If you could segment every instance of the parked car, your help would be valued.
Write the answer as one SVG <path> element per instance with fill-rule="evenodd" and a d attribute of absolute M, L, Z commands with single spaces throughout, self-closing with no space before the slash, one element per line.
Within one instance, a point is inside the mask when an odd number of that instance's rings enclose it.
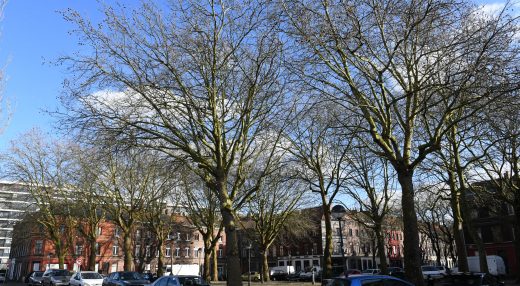
<path fill-rule="evenodd" d="M 392 275 L 395 272 L 401 272 L 403 271 L 402 268 L 398 267 L 388 267 L 387 270 L 388 271 L 388 275 Z"/>
<path fill-rule="evenodd" d="M 288 274 L 285 271 L 281 270 L 274 270 L 270 271 L 270 280 L 275 281 L 280 281 L 287 280 L 287 278 Z"/>
<path fill-rule="evenodd" d="M 108 277 L 103 280 L 102 286 L 143 286 L 151 283 L 147 280 L 143 279 L 141 275 L 137 272 L 127 271 L 128 272 L 122 271 L 110 273 Z"/>
<path fill-rule="evenodd" d="M 42 285 L 45 286 L 68 286 L 69 284 L 70 279 L 71 275 L 69 271 L 68 270 L 60 269 L 48 269 L 43 273 L 42 278 Z"/>
<path fill-rule="evenodd" d="M 348 277 L 342 278 L 335 278 L 331 279 L 327 282 L 326 286 L 350 286 L 373 285 L 381 285 L 404 286 L 415 286 L 408 282 L 395 277 L 384 275 L 362 274 L 360 275 L 353 275 Z"/>
<path fill-rule="evenodd" d="M 201 277 L 197 275 L 177 275 L 172 277 L 177 278 L 181 286 L 209 286 L 209 283 L 207 282 Z"/>
<path fill-rule="evenodd" d="M 69 281 L 70 286 L 101 286 L 104 278 L 97 272 L 93 271 L 82 271 L 76 273 L 71 277 L 70 282 Z"/>
<path fill-rule="evenodd" d="M 30 286 L 40 286 L 42 282 L 43 273 L 45 273 L 42 271 L 34 271 L 30 273 L 29 274 L 26 278 L 24 282 Z"/>
<path fill-rule="evenodd" d="M 434 280 L 443 278 L 445 275 L 442 271 L 437 268 L 437 266 L 433 266 L 425 265 L 427 266 L 422 266 L 421 268 L 423 276 L 423 279 L 434 279 Z"/>
<path fill-rule="evenodd" d="M 442 279 L 438 285 L 443 286 L 481 286 L 485 285 L 492 286 L 502 286 L 506 284 L 503 281 L 499 281 L 495 276 L 489 274 L 483 273 L 457 273 L 453 274 L 447 275 Z"/>
<path fill-rule="evenodd" d="M 378 274 L 380 273 L 380 269 L 366 269 L 362 271 L 362 274 Z"/>
<path fill-rule="evenodd" d="M 1 273 L 0 274 L 0 283 L 4 283 L 6 279 L 5 273 L 3 272 Z"/>
<path fill-rule="evenodd" d="M 168 275 L 170 276 L 163 276 L 156 279 L 152 284 L 148 284 L 148 286 L 181 286 L 181 285 L 178 279 L 174 276 Z"/>
<path fill-rule="evenodd" d="M 251 277 L 251 281 L 260 281 L 260 274 L 259 272 L 251 271 L 250 273 Z M 246 271 L 246 273 L 242 274 L 241 279 L 242 277 L 242 281 L 248 281 L 249 279 L 249 275 Z"/>
<path fill-rule="evenodd" d="M 156 275 L 152 274 L 154 273 L 148 272 L 143 272 L 145 273 L 141 273 L 142 278 L 149 281 L 150 282 L 152 282 L 156 280 L 157 279 Z"/>
<path fill-rule="evenodd" d="M 436 266 L 440 272 L 444 275 L 447 275 L 451 273 L 451 271 L 448 267 L 444 266 Z"/>

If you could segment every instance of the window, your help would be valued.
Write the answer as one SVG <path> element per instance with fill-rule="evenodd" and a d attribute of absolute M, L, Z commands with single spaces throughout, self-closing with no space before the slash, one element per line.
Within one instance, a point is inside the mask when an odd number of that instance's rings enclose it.
<path fill-rule="evenodd" d="M 186 247 L 188 248 L 185 248 L 185 257 L 189 257 L 190 255 L 189 256 L 190 248 Z"/>
<path fill-rule="evenodd" d="M 113 256 L 117 256 L 118 255 L 118 251 L 119 247 L 117 244 L 114 244 L 112 247 L 112 254 Z"/>
<path fill-rule="evenodd" d="M 186 233 L 186 241 L 190 241 L 190 234 L 188 233 Z"/>
<path fill-rule="evenodd" d="M 171 248 L 170 247 L 166 247 L 165 255 L 166 257 L 170 257 L 171 255 Z"/>
<path fill-rule="evenodd" d="M 151 248 L 148 244 L 148 246 L 146 246 L 145 256 L 148 257 L 152 256 L 151 255 Z"/>
<path fill-rule="evenodd" d="M 120 231 L 119 227 L 116 227 L 114 230 L 114 235 L 115 237 L 119 237 L 120 235 Z"/>
<path fill-rule="evenodd" d="M 136 230 L 136 239 L 138 239 L 138 241 L 141 237 L 141 231 L 140 230 Z"/>
<path fill-rule="evenodd" d="M 355 231 L 355 236 L 359 236 L 359 231 L 357 228 Z"/>
<path fill-rule="evenodd" d="M 76 245 L 75 251 L 75 255 L 80 256 L 78 255 L 82 255 L 83 249 L 83 245 Z"/>
<path fill-rule="evenodd" d="M 180 248 L 176 248 L 175 256 L 178 257 L 180 256 Z"/>
<path fill-rule="evenodd" d="M 178 232 L 177 235 L 177 240 L 181 240 L 181 233 Z"/>
<path fill-rule="evenodd" d="M 97 236 L 102 235 L 102 227 L 100 226 L 98 226 L 97 231 L 97 233 L 95 234 L 99 235 Z"/>
<path fill-rule="evenodd" d="M 352 236 L 353 234 L 352 229 L 349 229 L 349 236 Z"/>
<path fill-rule="evenodd" d="M 199 241 L 199 234 L 198 233 L 194 235 L 194 239 L 197 241 Z"/>
<path fill-rule="evenodd" d="M 34 253 L 36 255 L 42 255 L 43 253 L 43 242 L 42 240 L 38 240 L 35 242 Z"/>
<path fill-rule="evenodd" d="M 96 255 L 101 255 L 101 245 L 98 243 L 97 242 L 95 246 L 96 248 Z"/>
<path fill-rule="evenodd" d="M 134 253 L 135 251 L 135 256 L 138 256 L 136 257 L 140 256 L 140 245 L 136 245 L 135 249 Z"/>

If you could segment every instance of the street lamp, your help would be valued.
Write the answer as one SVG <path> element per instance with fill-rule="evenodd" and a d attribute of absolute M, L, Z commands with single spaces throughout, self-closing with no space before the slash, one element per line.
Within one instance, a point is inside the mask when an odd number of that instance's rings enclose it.
<path fill-rule="evenodd" d="M 346 264 L 346 259 L 344 251 L 343 237 L 342 232 L 342 226 L 341 222 L 343 221 L 346 210 L 342 205 L 337 205 L 332 208 L 331 212 L 331 216 L 337 220 L 339 224 L 339 225 L 340 246 L 342 259 L 343 268 L 345 268 Z"/>
<path fill-rule="evenodd" d="M 246 248 L 248 251 L 248 286 L 252 285 L 251 284 L 251 249 L 252 247 L 251 242 Z"/>

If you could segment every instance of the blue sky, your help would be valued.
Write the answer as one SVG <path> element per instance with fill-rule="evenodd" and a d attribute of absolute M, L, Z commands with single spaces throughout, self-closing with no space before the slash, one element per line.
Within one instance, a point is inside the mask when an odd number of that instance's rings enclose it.
<path fill-rule="evenodd" d="M 0 24 L 2 33 L 0 37 L 0 66 L 6 65 L 5 72 L 7 80 L 3 82 L 4 88 L 4 97 L 10 101 L 12 114 L 9 122 L 4 131 L 0 136 L 0 153 L 9 146 L 9 142 L 34 127 L 38 127 L 52 134 L 53 119 L 42 110 L 54 110 L 58 104 L 57 98 L 61 92 L 61 84 L 66 75 L 62 67 L 54 65 L 53 62 L 61 55 L 69 54 L 77 50 L 77 41 L 75 37 L 68 34 L 72 26 L 64 20 L 58 12 L 70 8 L 74 9 L 94 20 L 99 19 L 98 2 L 93 0 L 9 0 L 4 13 L 4 19 Z M 134 1 L 122 1 L 123 3 L 138 2 Z M 105 0 L 104 3 L 110 3 L 114 1 Z"/>

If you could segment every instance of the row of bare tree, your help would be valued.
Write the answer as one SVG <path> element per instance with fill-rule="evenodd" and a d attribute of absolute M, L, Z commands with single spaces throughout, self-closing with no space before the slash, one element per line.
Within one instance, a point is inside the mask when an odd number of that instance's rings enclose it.
<path fill-rule="evenodd" d="M 416 285 L 423 285 L 416 199 L 417 185 L 439 190 L 432 195 L 448 199 L 453 215 L 454 235 L 460 270 L 466 269 L 462 225 L 470 222 L 464 215 L 462 200 L 472 188 L 472 179 L 493 180 L 501 199 L 514 205 L 516 216 L 520 215 L 518 130 L 519 81 L 518 20 L 510 3 L 493 12 L 465 1 L 397 0 L 317 1 L 299 0 L 245 1 L 186 1 L 159 3 L 144 1 L 139 9 L 131 10 L 123 6 L 103 7 L 105 17 L 100 23 L 93 23 L 75 11 L 64 11 L 63 17 L 75 25 L 75 33 L 84 50 L 59 60 L 70 72 L 62 100 L 64 108 L 56 112 L 61 128 L 84 145 L 105 146 L 99 154 L 111 154 L 113 150 L 134 150 L 137 164 L 160 161 L 162 168 L 153 168 L 158 175 L 177 175 L 181 169 L 206 190 L 216 204 L 212 210 L 220 216 L 227 241 L 228 285 L 241 285 L 238 237 L 239 213 L 248 209 L 257 226 L 271 223 L 264 211 L 276 202 L 285 201 L 284 210 L 296 208 L 300 201 L 300 192 L 284 197 L 286 189 L 309 189 L 319 197 L 325 218 L 324 276 L 331 274 L 332 231 L 330 217 L 331 207 L 342 193 L 358 201 L 372 220 L 369 226 L 380 227 L 394 196 L 399 198 L 404 234 L 405 274 Z M 103 155 L 109 162 L 88 176 L 105 176 L 103 183 L 92 188 L 108 197 L 123 193 L 127 201 L 146 187 L 158 191 L 168 185 L 160 179 L 141 180 L 145 174 L 111 175 L 113 163 L 129 164 L 128 157 Z M 275 234 L 257 232 L 261 246 L 268 249 Z M 268 214 L 281 220 L 272 225 L 284 224 L 283 211 L 275 209 Z M 59 162 L 44 162 L 58 168 L 70 169 Z"/>

